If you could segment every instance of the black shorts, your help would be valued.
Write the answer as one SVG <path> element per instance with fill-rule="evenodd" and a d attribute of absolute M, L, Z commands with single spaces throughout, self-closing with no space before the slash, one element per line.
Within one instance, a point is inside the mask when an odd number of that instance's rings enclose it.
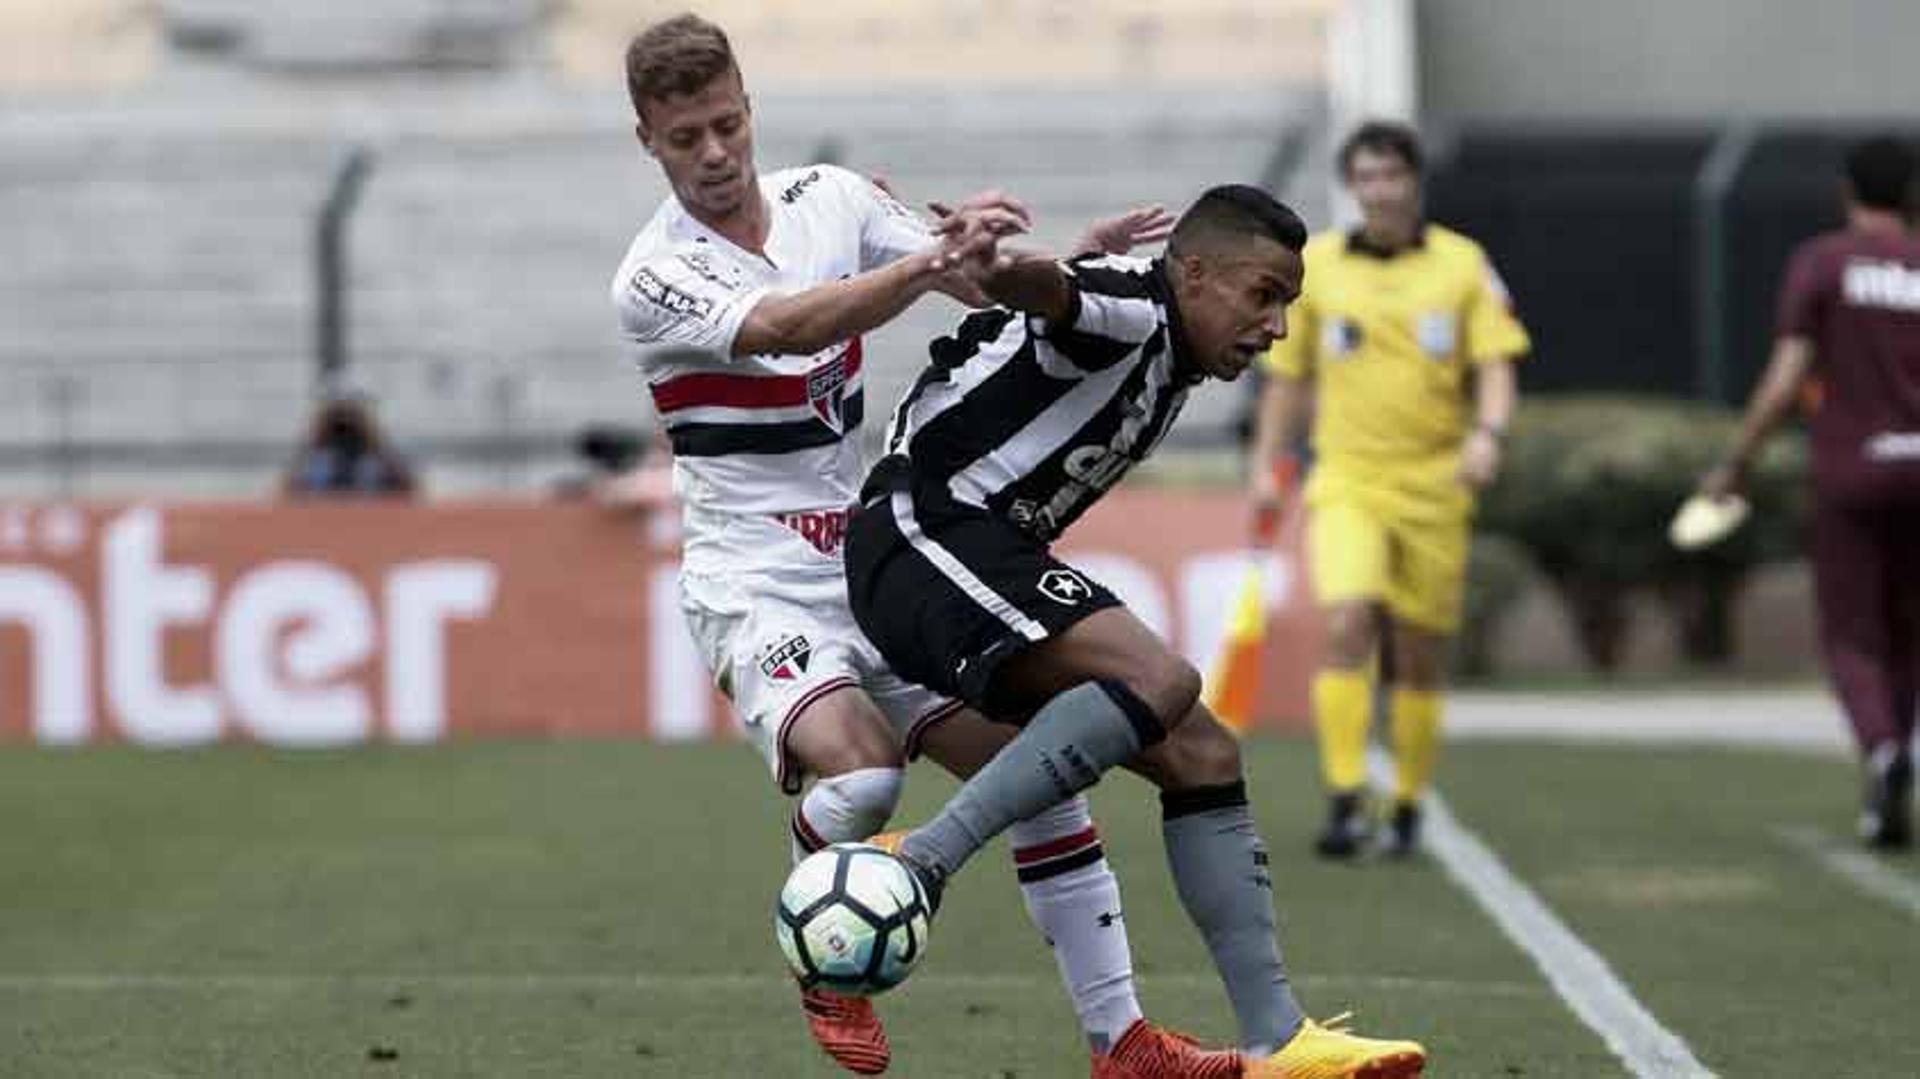
<path fill-rule="evenodd" d="M 897 675 L 959 699 L 993 718 L 1016 718 L 1023 710 L 994 696 L 994 678 L 1001 664 L 1031 644 L 1059 634 L 1092 613 L 1121 604 L 1103 585 L 1051 555 L 1046 545 L 986 510 L 955 501 L 941 485 L 914 481 L 895 458 L 882 463 L 863 494 L 861 508 L 849 526 L 844 548 L 850 604 L 857 622 Z"/>

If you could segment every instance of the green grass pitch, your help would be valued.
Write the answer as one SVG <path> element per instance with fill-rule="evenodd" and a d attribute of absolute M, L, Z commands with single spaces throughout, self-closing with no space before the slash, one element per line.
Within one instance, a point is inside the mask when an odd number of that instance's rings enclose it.
<path fill-rule="evenodd" d="M 233 747 L 192 753 L 0 751 L 0 1076 L 311 1076 L 836 1076 L 807 1039 L 769 930 L 769 909 L 784 868 L 784 803 L 742 746 L 661 747 L 624 743 L 506 743 L 302 754 Z M 1618 973 L 1648 1009 L 1722 1077 L 1920 1075 L 1920 1048 L 1911 1034 L 1920 919 L 1830 872 L 1777 830 L 1814 829 L 1844 850 L 1856 778 L 1846 762 L 1761 752 L 1468 743 L 1448 747 L 1443 785 L 1458 815 Z M 1256 806 L 1271 847 L 1286 950 L 1304 1004 L 1320 1015 L 1354 1008 L 1359 1029 L 1422 1038 L 1435 1076 L 1592 1079 L 1626 1072 L 1527 959 L 1434 863 L 1323 866 L 1306 852 L 1320 809 L 1310 744 L 1267 739 L 1248 746 Z M 1023 915 L 1003 847 L 995 846 L 952 887 L 922 970 L 881 1004 L 895 1041 L 895 1074 L 916 1079 L 1043 1079 L 1086 1074 L 1087 1060 L 1048 955 Z M 1174 896 L 1159 844 L 1155 798 L 1139 780 L 1116 776 L 1096 790 L 1096 811 L 1124 889 L 1143 1002 L 1155 1018 L 1217 1042 L 1231 1035 L 1228 1007 Z M 921 819 L 951 784 L 919 765 L 902 820 Z M 1910 856 L 1879 864 L 1920 888 L 1920 865 Z"/>

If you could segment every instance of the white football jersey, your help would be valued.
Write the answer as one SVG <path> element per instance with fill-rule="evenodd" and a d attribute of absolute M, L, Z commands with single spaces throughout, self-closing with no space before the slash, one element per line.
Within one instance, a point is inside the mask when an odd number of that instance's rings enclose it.
<path fill-rule="evenodd" d="M 925 223 L 862 176 L 829 164 L 762 174 L 759 183 L 772 215 L 764 256 L 743 250 L 700 222 L 671 196 L 635 238 L 613 281 L 612 291 L 623 333 L 631 341 L 675 455 L 675 490 L 687 508 L 690 541 L 700 521 L 741 514 L 765 515 L 850 506 L 866 471 L 857 432 L 865 410 L 862 343 L 858 336 L 813 355 L 731 355 L 734 340 L 750 308 L 769 293 L 800 291 L 886 264 L 934 243 Z"/>

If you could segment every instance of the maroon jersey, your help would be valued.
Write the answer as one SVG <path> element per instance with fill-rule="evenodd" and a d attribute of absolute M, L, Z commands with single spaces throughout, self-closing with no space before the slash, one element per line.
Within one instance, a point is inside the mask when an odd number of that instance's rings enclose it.
<path fill-rule="evenodd" d="M 1779 302 L 1778 335 L 1804 337 L 1812 341 L 1822 393 L 1811 425 L 1815 480 L 1822 495 L 1848 499 L 1910 498 L 1920 496 L 1920 237 L 1843 229 L 1816 237 L 1801 245 L 1791 260 Z"/>

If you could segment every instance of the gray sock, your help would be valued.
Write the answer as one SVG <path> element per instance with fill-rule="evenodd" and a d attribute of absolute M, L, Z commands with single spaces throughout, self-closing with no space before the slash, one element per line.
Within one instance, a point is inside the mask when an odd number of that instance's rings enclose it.
<path fill-rule="evenodd" d="M 954 794 L 936 816 L 904 838 L 899 852 L 944 878 L 953 875 L 968 858 L 1007 827 L 1052 806 L 1093 785 L 1106 770 L 1135 756 L 1144 745 L 1164 737 L 1164 729 L 1144 702 L 1119 682 L 1085 682 L 1052 698 L 1025 728 Z"/>
<path fill-rule="evenodd" d="M 1291 1038 L 1304 1018 L 1289 983 L 1279 947 L 1267 850 L 1254 829 L 1243 781 L 1163 793 L 1163 836 L 1175 885 L 1189 916 L 1207 944 L 1235 1011 L 1242 1049 L 1254 1057 L 1268 1055 Z"/>

